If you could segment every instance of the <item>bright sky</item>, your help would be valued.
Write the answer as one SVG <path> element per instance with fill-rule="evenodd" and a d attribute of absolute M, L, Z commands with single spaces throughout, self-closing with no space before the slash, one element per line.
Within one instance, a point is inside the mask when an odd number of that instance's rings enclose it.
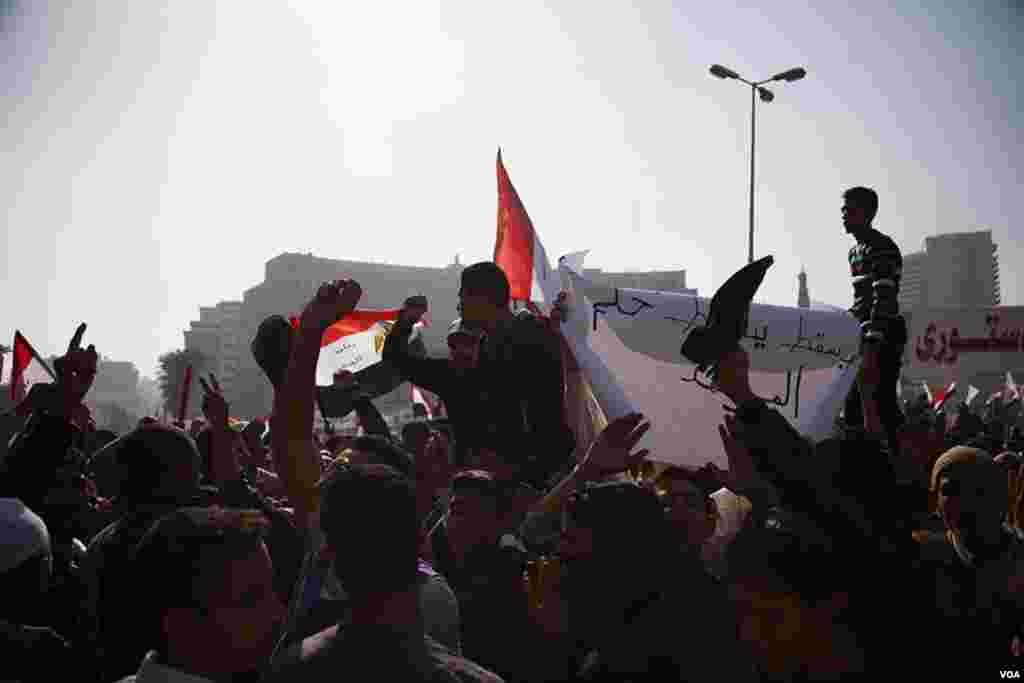
<path fill-rule="evenodd" d="M 840 224 L 840 191 L 856 183 L 874 186 L 882 199 L 876 227 L 891 234 L 906 252 L 921 250 L 925 235 L 990 227 L 999 246 L 1004 304 L 1021 304 L 1024 282 L 1014 269 L 1024 256 L 1024 234 L 1010 204 L 1019 204 L 1023 152 L 1020 38 L 1024 17 L 1011 1 L 898 3 L 914 9 L 895 11 L 889 2 L 817 3 L 774 1 L 763 11 L 728 2 L 637 2 L 351 1 L 55 2 L 2 0 L 11 9 L 0 25 L 0 105 L 6 123 L 0 127 L 0 201 L 5 248 L 0 263 L 0 341 L 7 344 L 19 327 L 42 354 L 61 352 L 79 320 L 90 324 L 85 341 L 152 376 L 159 353 L 183 346 L 182 331 L 202 306 L 233 298 L 262 280 L 265 261 L 284 251 L 310 251 L 326 257 L 432 266 L 487 259 L 493 251 L 496 203 L 494 158 L 497 146 L 551 256 L 590 248 L 589 266 L 618 269 L 687 269 L 689 285 L 707 295 L 747 259 L 750 92 L 736 82 L 713 79 L 707 68 L 716 61 L 756 80 L 799 65 L 809 70 L 806 80 L 775 86 L 776 100 L 758 109 L 756 254 L 777 257 L 758 297 L 772 304 L 795 304 L 799 268 L 807 267 L 812 298 L 846 307 L 852 295 L 844 256 L 850 243 Z"/>

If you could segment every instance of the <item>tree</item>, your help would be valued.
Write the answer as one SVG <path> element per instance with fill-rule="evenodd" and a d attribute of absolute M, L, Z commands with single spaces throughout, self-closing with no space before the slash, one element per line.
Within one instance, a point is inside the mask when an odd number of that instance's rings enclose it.
<path fill-rule="evenodd" d="M 96 415 L 94 417 L 98 424 L 98 429 L 108 429 L 113 431 L 118 434 L 126 434 L 136 427 L 138 420 L 138 416 L 133 415 L 119 404 L 110 402 L 105 402 L 97 405 Z"/>
<path fill-rule="evenodd" d="M 178 410 L 182 387 L 186 368 L 191 365 L 193 369 L 193 377 L 190 392 L 187 418 L 198 415 L 201 411 L 201 393 L 198 379 L 201 374 L 207 372 L 212 366 L 212 361 L 205 354 L 193 349 L 187 349 L 168 352 L 159 357 L 160 374 L 158 378 L 159 385 L 164 404 L 169 414 L 176 416 Z"/>

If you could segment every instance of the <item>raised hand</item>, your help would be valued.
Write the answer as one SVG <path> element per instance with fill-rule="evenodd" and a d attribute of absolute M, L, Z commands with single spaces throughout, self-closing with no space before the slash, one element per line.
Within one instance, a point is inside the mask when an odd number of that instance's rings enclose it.
<path fill-rule="evenodd" d="M 335 280 L 321 285 L 313 299 L 309 302 L 303 311 L 300 322 L 301 329 L 322 334 L 326 329 L 352 312 L 361 298 L 362 290 L 359 284 L 352 280 Z"/>
<path fill-rule="evenodd" d="M 87 325 L 83 322 L 77 328 L 69 344 L 66 354 L 55 361 L 54 366 L 63 403 L 63 407 L 68 413 L 73 412 L 85 397 L 92 385 L 96 375 L 99 357 L 94 345 L 90 345 L 87 349 L 82 349 L 81 344 Z"/>
<path fill-rule="evenodd" d="M 553 329 L 557 332 L 560 326 L 568 317 L 568 293 L 563 291 L 559 293 L 553 305 L 549 316 L 549 320 Z"/>
<path fill-rule="evenodd" d="M 586 455 L 580 465 L 580 474 L 586 479 L 596 479 L 623 472 L 644 460 L 650 453 L 646 449 L 634 452 L 636 446 L 650 428 L 650 423 L 646 421 L 642 414 L 634 413 L 616 419 L 605 428 L 589 448 Z"/>
<path fill-rule="evenodd" d="M 209 383 L 200 375 L 199 379 L 204 395 L 202 406 L 203 413 L 213 429 L 220 430 L 228 430 L 229 407 L 216 377 L 210 372 Z"/>
<path fill-rule="evenodd" d="M 716 381 L 718 389 L 737 405 L 756 397 L 750 386 L 749 377 L 750 362 L 746 351 L 740 350 L 725 354 L 718 363 L 718 371 Z"/>
<path fill-rule="evenodd" d="M 447 485 L 455 469 L 449 459 L 449 443 L 447 438 L 442 432 L 433 432 L 428 438 L 421 452 L 416 454 L 416 470 L 418 482 L 428 487 L 432 491 Z"/>

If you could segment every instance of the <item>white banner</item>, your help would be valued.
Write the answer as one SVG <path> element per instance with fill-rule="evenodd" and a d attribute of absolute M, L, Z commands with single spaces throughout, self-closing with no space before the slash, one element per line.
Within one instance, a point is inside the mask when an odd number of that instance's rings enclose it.
<path fill-rule="evenodd" d="M 698 467 L 708 462 L 727 469 L 728 463 L 717 429 L 723 418 L 728 400 L 720 394 L 711 392 L 694 382 L 692 366 L 676 359 L 664 360 L 628 348 L 611 327 L 606 316 L 597 316 L 595 330 L 592 303 L 570 285 L 566 288 L 573 292 L 568 317 L 561 328 L 578 363 L 587 375 L 595 395 L 610 420 L 632 412 L 642 412 L 653 424 L 641 446 L 651 449 L 651 459 L 656 462 Z M 807 436 L 817 440 L 831 434 L 834 421 L 857 368 L 830 368 L 809 369 L 796 368 L 788 372 L 751 371 L 751 386 L 757 394 L 775 402 L 781 413 Z M 567 285 L 574 280 L 563 267 Z"/>
<path fill-rule="evenodd" d="M 831 368 L 840 363 L 850 363 L 859 352 L 860 325 L 848 312 L 820 308 L 802 308 L 752 304 L 748 329 L 740 343 L 749 354 L 752 369 L 768 373 Z M 684 294 L 599 286 L 570 270 L 574 289 L 583 292 L 589 301 L 586 312 L 593 328 L 597 320 L 604 320 L 628 348 L 657 360 L 680 365 L 693 366 L 680 352 L 683 341 L 696 326 L 706 323 L 711 300 Z"/>

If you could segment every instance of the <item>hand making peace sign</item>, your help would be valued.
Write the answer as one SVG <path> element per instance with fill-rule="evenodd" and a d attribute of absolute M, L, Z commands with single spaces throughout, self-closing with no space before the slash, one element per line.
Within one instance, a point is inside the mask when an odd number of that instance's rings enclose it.
<path fill-rule="evenodd" d="M 220 386 L 214 374 L 210 373 L 209 378 L 209 384 L 201 375 L 199 379 L 204 393 L 202 408 L 203 414 L 215 430 L 224 430 L 228 429 L 229 405 L 224 397 Z"/>

